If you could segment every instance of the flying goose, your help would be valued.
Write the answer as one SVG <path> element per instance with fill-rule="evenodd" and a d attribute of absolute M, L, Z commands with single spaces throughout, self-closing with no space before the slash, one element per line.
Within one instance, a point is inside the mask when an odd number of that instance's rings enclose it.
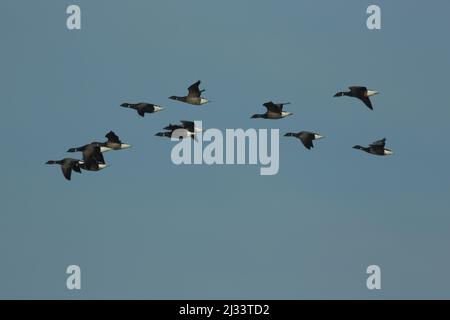
<path fill-rule="evenodd" d="M 45 163 L 51 165 L 56 165 L 56 164 L 61 166 L 62 172 L 64 176 L 67 180 L 71 180 L 71 176 L 72 170 L 81 174 L 80 165 L 84 162 L 77 159 L 67 158 L 65 158 L 61 160 L 50 160 Z"/>
<path fill-rule="evenodd" d="M 127 149 L 131 147 L 131 145 L 123 143 L 121 141 L 117 135 L 112 131 L 109 131 L 105 136 L 108 140 L 105 142 L 92 142 L 83 146 L 75 148 L 71 148 L 66 151 L 71 153 L 76 152 L 83 152 L 87 147 L 91 145 L 99 147 L 101 152 L 106 152 L 112 150 L 118 150 Z"/>
<path fill-rule="evenodd" d="M 201 82 L 200 80 L 188 87 L 188 95 L 186 96 L 181 97 L 177 96 L 172 96 L 168 98 L 170 99 L 183 102 L 194 105 L 202 105 L 209 102 L 210 101 L 204 98 L 200 94 L 206 90 L 201 90 L 200 91 L 199 86 Z"/>
<path fill-rule="evenodd" d="M 195 127 L 195 123 L 192 121 L 180 120 L 181 124 L 170 124 L 162 129 L 166 130 L 168 131 L 163 132 L 159 132 L 154 135 L 162 137 L 167 137 L 171 138 L 175 131 L 177 131 L 178 135 L 179 135 L 179 139 L 181 139 L 185 137 L 190 137 L 194 139 L 195 139 L 196 134 L 202 131 L 202 129 L 197 127 Z"/>
<path fill-rule="evenodd" d="M 315 140 L 323 138 L 323 136 L 319 134 L 307 131 L 300 131 L 302 132 L 294 133 L 290 132 L 285 134 L 286 137 L 292 136 L 299 139 L 303 144 L 305 148 L 309 150 L 314 147 L 313 142 L 313 140 Z"/>
<path fill-rule="evenodd" d="M 286 112 L 282 110 L 284 105 L 287 105 L 291 103 L 278 103 L 276 104 L 271 101 L 270 101 L 263 104 L 267 109 L 267 111 L 263 114 L 254 114 L 251 118 L 275 119 L 280 119 L 293 114 L 292 112 Z"/>
<path fill-rule="evenodd" d="M 132 104 L 130 103 L 122 103 L 121 106 L 126 108 L 130 108 L 136 110 L 138 114 L 142 117 L 144 117 L 146 112 L 147 113 L 154 113 L 160 111 L 164 109 L 164 107 L 160 106 L 154 104 L 141 102 L 141 103 Z"/>
<path fill-rule="evenodd" d="M 380 156 L 391 155 L 395 153 L 393 151 L 386 148 L 385 147 L 386 138 L 382 139 L 374 142 L 367 147 L 363 147 L 359 145 L 354 146 L 353 148 L 364 151 L 371 154 Z"/>
<path fill-rule="evenodd" d="M 350 91 L 346 92 L 339 92 L 334 95 L 334 97 L 348 96 L 357 98 L 364 102 L 364 103 L 369 109 L 373 110 L 372 104 L 369 98 L 369 97 L 379 93 L 380 92 L 376 91 L 369 90 L 365 87 L 359 86 L 353 86 L 349 87 Z"/>

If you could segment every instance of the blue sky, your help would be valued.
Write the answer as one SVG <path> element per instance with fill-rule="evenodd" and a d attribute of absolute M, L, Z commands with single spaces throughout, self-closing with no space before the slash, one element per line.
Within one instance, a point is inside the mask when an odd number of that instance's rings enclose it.
<path fill-rule="evenodd" d="M 450 287 L 448 246 L 450 242 L 448 121 L 450 114 L 447 100 L 450 46 L 447 40 L 449 3 L 445 1 L 189 1 L 6 1 L 0 2 L 1 64 L 0 83 L 2 102 L 0 121 L 3 151 L 1 159 L 0 246 L 1 257 L 0 298 L 135 298 L 144 299 L 215 298 L 294 299 L 317 298 L 449 298 Z M 203 120 L 203 128 L 279 128 L 281 133 L 304 130 L 316 131 L 326 136 L 309 152 L 293 139 L 280 137 L 280 172 L 274 176 L 260 176 L 258 166 L 176 166 L 170 161 L 171 141 L 153 136 L 166 124 L 184 120 Z M 134 148 L 104 155 L 112 166 L 98 173 L 85 172 L 66 182 L 57 168 L 44 165 L 46 160 L 64 158 L 68 148 L 101 139 L 111 129 Z M 264 111 L 261 104 L 269 100 L 292 102 L 293 116 L 277 121 L 251 120 L 250 115 Z M 169 95 L 180 95 L 199 78 L 211 103 L 200 108 L 168 100 Z M 373 98 L 374 112 L 355 99 L 331 97 L 350 85 L 365 85 L 381 92 Z M 350 148 L 356 144 L 366 144 L 384 137 L 396 154 L 391 157 L 374 157 Z M 134 112 L 118 107 L 122 102 L 150 101 L 167 107 L 163 112 L 141 118 Z M 66 6 L 77 3 L 82 9 L 82 30 L 69 32 L 66 27 Z M 72 263 L 82 268 L 82 291 L 67 291 L 65 268 Z M 366 268 L 375 263 L 382 269 L 382 291 L 369 291 L 366 287 Z M 371 4 L 381 5 L 382 29 L 374 32 L 366 29 L 366 8 Z"/>

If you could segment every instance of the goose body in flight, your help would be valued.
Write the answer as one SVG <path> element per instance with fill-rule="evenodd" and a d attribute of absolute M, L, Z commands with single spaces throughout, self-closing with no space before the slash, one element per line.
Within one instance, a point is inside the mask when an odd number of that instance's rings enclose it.
<path fill-rule="evenodd" d="M 209 102 L 210 101 L 204 98 L 200 94 L 206 90 L 201 90 L 200 91 L 199 86 L 201 82 L 200 80 L 189 86 L 188 91 L 188 95 L 186 96 L 172 96 L 168 98 L 174 100 L 194 105 L 202 105 Z"/>
<path fill-rule="evenodd" d="M 60 165 L 62 170 L 63 175 L 67 180 L 71 180 L 71 176 L 72 170 L 78 173 L 81 173 L 81 165 L 84 162 L 77 159 L 67 158 L 65 158 L 61 160 L 50 160 L 46 162 L 46 164 L 53 165 Z"/>
<path fill-rule="evenodd" d="M 291 103 L 274 103 L 271 101 L 264 103 L 263 105 L 268 110 L 263 114 L 254 114 L 251 118 L 275 119 L 280 119 L 288 116 L 293 114 L 292 112 L 288 112 L 284 111 L 283 110 L 284 105 L 287 105 Z"/>
<path fill-rule="evenodd" d="M 121 107 L 130 108 L 136 110 L 138 114 L 142 117 L 144 117 L 146 113 L 150 113 L 149 114 L 153 113 L 158 112 L 164 109 L 164 107 L 160 106 L 154 104 L 141 102 L 142 103 L 131 104 L 133 103 L 123 103 L 122 102 Z"/>
<path fill-rule="evenodd" d="M 359 145 L 354 146 L 353 148 L 364 151 L 371 154 L 381 156 L 391 155 L 395 153 L 392 150 L 385 148 L 386 138 L 382 139 L 374 142 L 367 147 L 363 147 Z"/>
<path fill-rule="evenodd" d="M 313 142 L 313 140 L 317 140 L 323 138 L 323 136 L 319 134 L 307 131 L 301 131 L 297 133 L 294 133 L 290 132 L 285 134 L 285 136 L 292 136 L 300 140 L 304 146 L 306 148 L 309 150 L 314 147 Z"/>
<path fill-rule="evenodd" d="M 348 96 L 351 97 L 357 98 L 363 102 L 369 109 L 373 110 L 373 107 L 369 97 L 379 93 L 378 91 L 370 90 L 369 91 L 366 87 L 360 86 L 351 86 L 347 92 L 339 92 L 334 95 L 334 97 Z"/>

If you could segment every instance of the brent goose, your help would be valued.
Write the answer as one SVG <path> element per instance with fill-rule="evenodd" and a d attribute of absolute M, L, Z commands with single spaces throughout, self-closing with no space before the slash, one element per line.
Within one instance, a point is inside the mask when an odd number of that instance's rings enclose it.
<path fill-rule="evenodd" d="M 369 97 L 379 93 L 380 92 L 376 91 L 369 90 L 365 87 L 359 86 L 353 86 L 349 87 L 350 91 L 344 92 L 339 92 L 334 95 L 334 97 L 348 96 L 357 98 L 364 102 L 365 105 L 372 110 L 373 110 L 372 104 L 369 98 Z"/>
<path fill-rule="evenodd" d="M 371 154 L 380 156 L 391 155 L 395 153 L 393 151 L 386 148 L 385 147 L 386 138 L 381 139 L 383 140 L 379 140 L 374 142 L 367 147 L 363 147 L 359 145 L 354 146 L 353 148 L 364 151 Z"/>
<path fill-rule="evenodd" d="M 291 103 L 274 103 L 270 101 L 263 104 L 267 109 L 266 113 L 262 114 L 255 114 L 250 118 L 254 118 L 275 119 L 280 119 L 293 114 L 292 112 L 286 112 L 282 110 L 284 105 L 287 105 Z"/>
<path fill-rule="evenodd" d="M 164 109 L 162 106 L 159 106 L 154 104 L 141 102 L 141 103 L 132 104 L 130 103 L 122 103 L 121 106 L 126 108 L 130 108 L 136 110 L 138 114 L 142 117 L 144 117 L 145 113 L 154 113 L 160 111 Z"/>
<path fill-rule="evenodd" d="M 177 96 L 172 96 L 168 98 L 170 99 L 183 102 L 194 105 L 202 105 L 209 102 L 210 101 L 204 98 L 200 94 L 206 90 L 201 90 L 200 91 L 199 86 L 201 82 L 200 80 L 188 87 L 188 95 L 186 96 L 181 97 Z"/>
<path fill-rule="evenodd" d="M 117 135 L 112 131 L 109 131 L 105 136 L 108 140 L 105 142 L 92 142 L 83 146 L 75 148 L 71 148 L 66 151 L 69 152 L 83 152 L 89 145 L 100 147 L 100 151 L 102 152 L 106 152 L 112 150 L 118 150 L 127 149 L 131 147 L 131 145 L 123 143 L 121 141 Z"/>
<path fill-rule="evenodd" d="M 300 131 L 302 132 L 294 133 L 290 132 L 285 134 L 286 137 L 292 136 L 297 138 L 303 143 L 304 147 L 308 149 L 309 150 L 314 147 L 313 142 L 313 140 L 315 140 L 323 138 L 323 136 L 319 134 L 307 131 Z"/>
<path fill-rule="evenodd" d="M 165 137 L 171 138 L 173 134 L 176 130 L 184 130 L 182 131 L 177 133 L 181 133 L 181 134 L 178 139 L 182 139 L 184 137 L 190 137 L 194 139 L 196 134 L 202 131 L 202 129 L 197 127 L 195 127 L 195 123 L 193 121 L 189 121 L 181 120 L 181 124 L 178 125 L 170 124 L 162 129 L 166 130 L 168 131 L 163 132 L 159 132 L 155 134 L 156 136 Z"/>
<path fill-rule="evenodd" d="M 62 172 L 64 176 L 67 180 L 71 180 L 71 176 L 72 170 L 76 172 L 81 173 L 80 167 L 83 162 L 79 160 L 70 158 L 65 158 L 61 160 L 50 160 L 45 163 L 48 164 L 56 164 L 61 166 Z"/>

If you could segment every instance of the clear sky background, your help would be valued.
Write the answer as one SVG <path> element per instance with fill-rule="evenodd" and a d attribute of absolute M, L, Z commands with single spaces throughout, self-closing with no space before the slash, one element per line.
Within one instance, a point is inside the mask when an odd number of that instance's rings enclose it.
<path fill-rule="evenodd" d="M 16 298 L 277 299 L 325 298 L 450 298 L 449 127 L 449 1 L 111 1 L 0 1 L 0 98 L 1 170 L 0 177 L 0 298 Z M 280 128 L 280 136 L 289 131 L 312 130 L 327 136 L 308 152 L 296 139 L 280 137 L 280 172 L 274 176 L 259 176 L 259 166 L 175 166 L 169 158 L 173 142 L 153 135 L 166 125 L 181 120 L 203 120 L 203 128 Z M 86 172 L 66 181 L 57 167 L 43 165 L 47 160 L 67 157 L 66 149 L 102 138 L 111 129 L 134 148 L 104 154 L 111 167 L 99 172 Z M 211 103 L 201 108 L 168 100 L 169 95 L 183 95 L 188 85 L 200 79 Z M 278 121 L 250 119 L 250 115 L 265 111 L 261 104 L 269 100 L 293 102 L 288 109 L 295 115 Z M 355 98 L 333 98 L 334 93 L 351 85 L 365 85 L 382 93 L 373 98 L 373 113 Z M 356 144 L 365 145 L 384 136 L 396 155 L 377 158 L 351 148 Z M 141 118 L 133 111 L 118 107 L 123 102 L 151 101 L 167 108 L 162 112 Z M 66 7 L 72 3 L 82 6 L 82 30 L 69 32 L 66 27 Z M 372 32 L 366 28 L 366 9 L 371 3 L 382 6 L 382 30 Z M 82 291 L 67 291 L 65 268 L 72 263 L 82 268 Z M 366 268 L 373 263 L 382 268 L 382 291 L 369 291 L 366 287 Z"/>

